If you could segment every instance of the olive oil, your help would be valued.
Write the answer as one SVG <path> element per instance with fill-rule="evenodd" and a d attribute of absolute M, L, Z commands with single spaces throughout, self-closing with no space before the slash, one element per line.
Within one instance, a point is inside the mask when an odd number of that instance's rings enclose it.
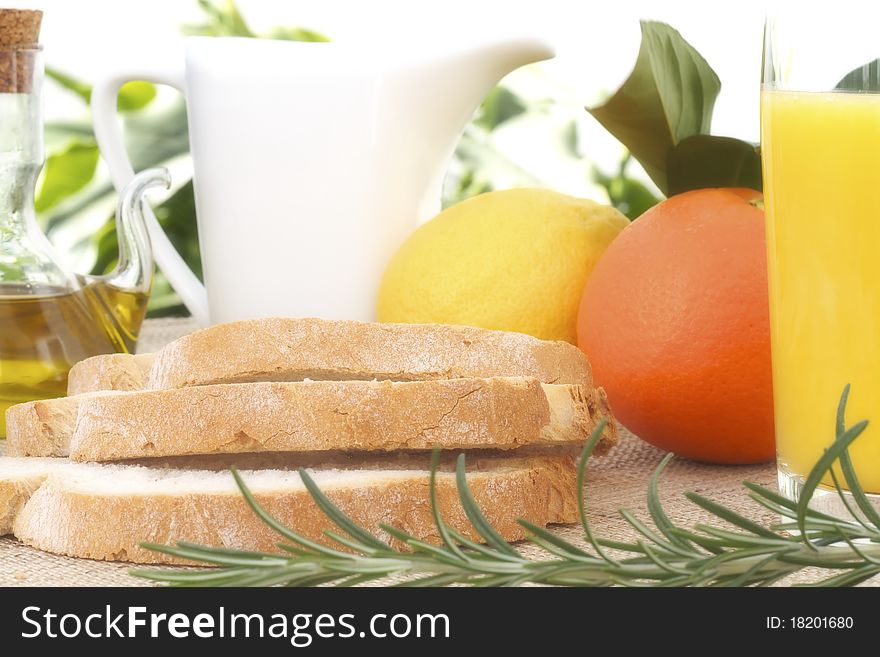
<path fill-rule="evenodd" d="M 12 285 L 0 285 L 0 439 L 6 436 L 5 411 L 9 406 L 27 401 L 61 396 L 66 393 L 67 375 L 73 364 L 85 358 L 104 353 L 132 352 L 136 344 L 136 338 L 145 314 L 148 296 L 144 293 L 124 291 L 103 281 L 94 281 L 73 292 L 52 288 L 43 289 L 34 294 L 33 289 Z"/>
<path fill-rule="evenodd" d="M 101 353 L 132 352 L 144 316 L 153 275 L 151 247 L 143 215 L 143 192 L 159 182 L 167 185 L 167 175 L 151 169 L 138 175 L 123 194 L 115 219 L 119 250 L 116 269 L 101 277 L 84 277 L 68 272 L 39 226 L 34 205 L 34 187 L 44 160 L 41 91 L 43 67 L 39 38 L 41 12 L 0 9 L 0 21 L 5 27 L 0 37 L 11 37 L 0 45 L 0 439 L 6 436 L 5 410 L 13 404 L 65 394 L 69 369 L 78 361 Z"/>

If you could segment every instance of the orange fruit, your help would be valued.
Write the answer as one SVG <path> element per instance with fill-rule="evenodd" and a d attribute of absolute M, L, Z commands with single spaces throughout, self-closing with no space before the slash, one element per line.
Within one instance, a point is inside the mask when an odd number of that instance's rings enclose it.
<path fill-rule="evenodd" d="M 604 387 L 616 416 L 631 431 L 656 446 L 696 460 L 733 464 L 757 463 L 774 458 L 774 438 L 767 279 L 763 211 L 754 204 L 762 195 L 747 189 L 703 189 L 674 196 L 652 208 L 627 227 L 607 249 L 586 284 L 578 315 L 578 344 L 590 359 L 597 384 Z"/>

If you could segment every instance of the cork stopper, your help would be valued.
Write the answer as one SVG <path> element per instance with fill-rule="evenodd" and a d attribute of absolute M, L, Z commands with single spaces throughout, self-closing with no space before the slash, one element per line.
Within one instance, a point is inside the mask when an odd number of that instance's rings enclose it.
<path fill-rule="evenodd" d="M 25 10 L 0 8 L 0 49 L 34 48 L 38 44 L 42 15 L 42 11 L 36 10 Z"/>
<path fill-rule="evenodd" d="M 33 84 L 34 67 L 39 41 L 39 34 L 43 12 L 38 10 L 0 9 L 0 93 L 27 93 L 31 91 Z"/>

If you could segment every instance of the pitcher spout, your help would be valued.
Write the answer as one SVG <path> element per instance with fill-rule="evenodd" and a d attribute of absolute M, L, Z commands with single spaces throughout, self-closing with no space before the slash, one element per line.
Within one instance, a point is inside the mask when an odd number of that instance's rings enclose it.
<path fill-rule="evenodd" d="M 445 115 L 447 120 L 457 120 L 453 133 L 461 129 L 493 87 L 506 75 L 525 65 L 552 58 L 555 54 L 553 47 L 546 41 L 539 38 L 521 36 L 499 39 L 485 43 L 471 44 L 465 43 L 454 49 L 445 57 L 438 58 L 436 67 L 426 79 L 432 86 L 434 92 L 429 94 L 435 106 L 435 116 Z"/>
<path fill-rule="evenodd" d="M 555 50 L 549 42 L 541 38 L 526 36 L 507 38 L 476 48 L 474 55 L 479 58 L 485 68 L 487 79 L 493 85 L 504 76 L 522 66 L 553 58 L 555 54 Z"/>
<path fill-rule="evenodd" d="M 412 143 L 419 144 L 423 162 L 430 162 L 432 166 L 417 217 L 418 221 L 427 220 L 439 211 L 442 185 L 448 165 L 463 130 L 485 97 L 505 75 L 524 65 L 552 58 L 555 54 L 553 47 L 546 41 L 539 38 L 522 36 L 479 43 L 463 43 L 452 49 L 446 44 L 444 53 L 422 62 L 413 62 L 414 78 L 405 86 L 412 95 L 406 105 L 413 110 L 411 115 L 419 117 L 413 124 Z"/>

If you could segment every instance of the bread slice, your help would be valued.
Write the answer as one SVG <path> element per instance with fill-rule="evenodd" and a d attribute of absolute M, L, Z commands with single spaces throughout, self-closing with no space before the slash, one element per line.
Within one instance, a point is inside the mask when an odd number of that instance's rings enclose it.
<path fill-rule="evenodd" d="M 542 384 L 530 377 L 408 382 L 321 381 L 211 385 L 170 390 L 92 393 L 78 397 L 28 403 L 11 408 L 7 416 L 8 454 L 13 455 L 70 456 L 76 460 L 105 461 L 181 455 L 278 451 L 308 452 L 344 449 L 391 451 L 440 447 L 448 449 L 511 449 L 527 445 L 582 444 L 601 419 L 611 415 L 603 392 L 581 386 Z M 602 454 L 616 439 L 616 429 L 610 425 L 598 450 Z"/>
<path fill-rule="evenodd" d="M 149 353 L 140 355 L 122 354 L 109 354 L 92 357 L 76 363 L 69 372 L 67 394 L 71 396 L 89 392 L 105 390 L 138 390 L 146 388 L 147 374 L 155 358 L 155 354 Z"/>
<path fill-rule="evenodd" d="M 592 385 L 590 365 L 579 348 L 565 342 L 542 341 L 528 335 L 463 326 L 388 324 L 312 319 L 271 318 L 235 322 L 207 328 L 175 340 L 156 354 L 96 356 L 77 364 L 70 373 L 68 391 L 70 395 L 99 390 L 167 389 L 197 385 L 265 381 L 338 380 L 380 380 L 407 381 L 504 376 L 530 376 L 544 383 Z"/>
<path fill-rule="evenodd" d="M 13 520 L 25 503 L 51 472 L 55 472 L 65 467 L 69 467 L 73 464 L 66 459 L 48 458 L 22 458 L 0 457 L 0 536 L 11 533 Z"/>
<path fill-rule="evenodd" d="M 74 464 L 49 474 L 19 512 L 12 526 L 18 539 L 38 549 L 69 556 L 142 563 L 185 563 L 140 547 L 144 541 L 169 545 L 181 540 L 228 548 L 277 552 L 278 535 L 261 522 L 246 505 L 229 472 L 183 468 L 147 468 L 135 465 Z M 521 517 L 539 525 L 574 522 L 577 517 L 575 459 L 568 455 L 517 457 L 491 455 L 469 459 L 468 483 L 481 509 L 506 540 L 522 539 L 525 531 L 515 520 Z M 309 471 L 324 493 L 358 524 L 373 531 L 382 522 L 405 530 L 418 538 L 434 542 L 438 540 L 429 502 L 427 454 L 414 458 L 371 463 L 365 468 L 355 464 L 323 467 Z M 242 470 L 241 474 L 259 501 L 279 522 L 312 539 L 328 542 L 323 532 L 335 528 L 315 505 L 295 470 Z M 438 505 L 447 523 L 471 538 L 477 538 L 460 505 L 450 461 L 437 479 Z"/>
<path fill-rule="evenodd" d="M 7 432 L 5 454 L 9 456 L 53 457 L 68 456 L 70 440 L 74 430 L 80 406 L 84 400 L 94 396 L 121 394 L 117 392 L 102 391 L 69 397 L 31 401 L 11 406 L 6 411 Z"/>

